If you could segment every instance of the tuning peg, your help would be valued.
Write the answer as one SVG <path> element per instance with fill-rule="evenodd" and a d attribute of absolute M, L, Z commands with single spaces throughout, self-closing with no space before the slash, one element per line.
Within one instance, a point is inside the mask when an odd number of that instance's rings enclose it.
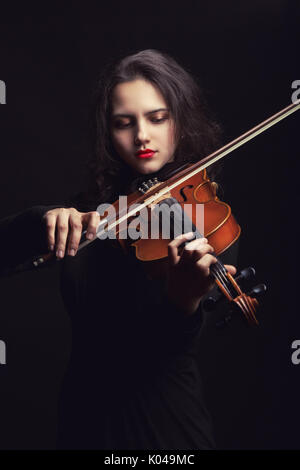
<path fill-rule="evenodd" d="M 254 277 L 256 273 L 254 268 L 253 267 L 250 267 L 246 268 L 241 271 L 240 272 L 237 277 L 235 277 L 236 282 L 238 283 L 241 281 L 247 281 L 253 278 L 255 278 Z"/>
<path fill-rule="evenodd" d="M 210 296 L 206 298 L 202 301 L 202 305 L 205 311 L 210 312 L 211 312 L 217 308 L 217 306 L 225 301 L 224 295 L 219 291 L 214 292 L 214 296 Z"/>
<path fill-rule="evenodd" d="M 259 284 L 251 289 L 251 291 L 246 295 L 252 296 L 259 297 L 263 295 L 266 292 L 267 288 L 265 284 Z"/>

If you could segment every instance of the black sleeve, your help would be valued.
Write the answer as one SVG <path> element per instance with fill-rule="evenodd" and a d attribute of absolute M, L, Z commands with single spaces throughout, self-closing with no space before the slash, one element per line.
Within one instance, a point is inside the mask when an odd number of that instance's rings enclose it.
<path fill-rule="evenodd" d="M 0 220 L 0 276 L 6 276 L 21 271 L 34 268 L 31 262 L 33 258 L 48 252 L 46 228 L 42 220 L 43 215 L 49 210 L 62 207 L 66 208 L 73 207 L 82 212 L 87 212 L 96 210 L 98 204 L 94 201 L 90 202 L 86 192 L 81 191 L 75 194 L 70 195 L 63 201 L 59 201 L 54 205 L 37 205 L 13 215 L 7 217 Z"/>
<path fill-rule="evenodd" d="M 21 265 L 37 255 L 49 252 L 47 244 L 46 229 L 42 219 L 43 215 L 49 210 L 60 207 L 69 207 L 66 203 L 64 205 L 59 204 L 48 206 L 37 205 L 23 211 L 0 220 L 0 275 L 3 276 L 13 274 L 18 266 L 21 267 Z"/>

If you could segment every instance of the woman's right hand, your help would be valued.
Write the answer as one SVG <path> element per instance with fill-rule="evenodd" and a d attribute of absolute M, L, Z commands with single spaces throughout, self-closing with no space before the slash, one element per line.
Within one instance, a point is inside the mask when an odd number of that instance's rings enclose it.
<path fill-rule="evenodd" d="M 48 211 L 44 214 L 42 219 L 45 224 L 47 233 L 47 241 L 50 252 L 55 250 L 56 257 L 60 259 L 64 257 L 65 253 L 71 256 L 75 256 L 77 252 L 79 243 L 82 235 L 82 230 L 87 230 L 86 234 L 86 238 L 90 240 L 96 237 L 96 231 L 100 221 L 100 217 L 98 211 L 86 212 L 80 212 L 73 208 L 56 208 Z"/>

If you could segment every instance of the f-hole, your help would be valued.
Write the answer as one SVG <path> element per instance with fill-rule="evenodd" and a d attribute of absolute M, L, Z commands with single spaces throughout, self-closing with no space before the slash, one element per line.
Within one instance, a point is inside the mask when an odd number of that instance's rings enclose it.
<path fill-rule="evenodd" d="M 188 188 L 193 188 L 193 185 L 188 185 L 184 186 L 183 188 L 181 188 L 179 192 L 180 192 L 180 196 L 181 195 L 184 202 L 187 201 L 187 198 L 184 192 L 185 189 Z"/>

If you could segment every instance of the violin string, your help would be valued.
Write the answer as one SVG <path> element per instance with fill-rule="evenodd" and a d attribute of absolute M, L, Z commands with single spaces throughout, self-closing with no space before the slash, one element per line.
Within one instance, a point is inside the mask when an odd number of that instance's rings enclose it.
<path fill-rule="evenodd" d="M 227 287 L 226 282 L 225 284 L 224 279 L 221 272 L 218 268 L 217 266 L 218 260 L 216 264 L 211 265 L 210 270 L 210 271 L 215 278 L 219 280 L 219 281 L 229 294 L 230 294 Z"/>
<path fill-rule="evenodd" d="M 225 270 L 225 274 L 222 268 L 222 266 L 218 259 L 217 258 L 217 262 L 212 266 L 214 266 L 214 270 L 215 270 L 219 273 L 220 277 L 225 281 L 223 282 L 227 282 L 226 272 Z"/>
<path fill-rule="evenodd" d="M 231 297 L 233 297 L 230 291 L 231 283 L 227 276 L 227 271 L 225 267 L 221 261 L 217 258 L 217 263 L 214 264 L 211 268 L 212 271 L 218 275 L 218 279 L 222 284 L 222 285 L 227 292 Z"/>
<path fill-rule="evenodd" d="M 221 260 L 217 259 L 217 263 L 215 265 L 216 268 L 222 277 L 223 280 L 225 284 L 227 284 L 229 286 L 231 285 L 230 281 L 227 276 L 227 271 L 224 265 L 219 261 Z"/>
<path fill-rule="evenodd" d="M 231 298 L 231 294 L 226 284 L 218 269 L 214 268 L 214 264 L 210 269 L 211 273 L 215 278 L 216 279 L 221 283 L 223 287 Z"/>

